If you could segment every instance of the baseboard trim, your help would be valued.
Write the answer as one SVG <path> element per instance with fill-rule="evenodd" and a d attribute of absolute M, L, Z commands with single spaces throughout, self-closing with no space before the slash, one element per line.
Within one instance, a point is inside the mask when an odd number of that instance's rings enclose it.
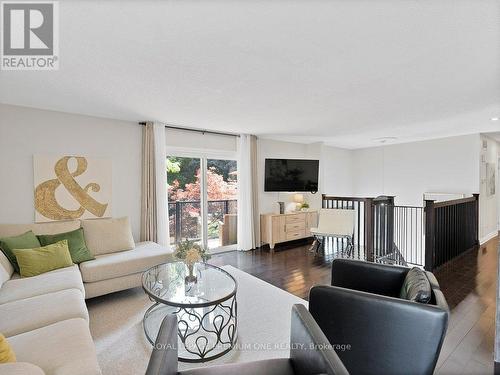
<path fill-rule="evenodd" d="M 485 236 L 480 239 L 480 245 L 482 245 L 487 242 L 496 237 L 497 235 L 498 237 L 498 231 L 494 231 Z"/>

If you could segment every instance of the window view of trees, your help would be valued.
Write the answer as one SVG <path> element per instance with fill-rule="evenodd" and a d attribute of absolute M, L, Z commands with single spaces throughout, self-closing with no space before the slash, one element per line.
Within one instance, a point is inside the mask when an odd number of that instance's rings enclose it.
<path fill-rule="evenodd" d="M 167 170 L 168 194 L 169 202 L 192 200 L 200 200 L 200 195 L 201 172 L 199 159 L 193 158 L 169 157 L 167 159 Z M 236 161 L 232 160 L 220 160 L 208 159 L 207 166 L 207 191 L 209 200 L 237 199 L 237 182 Z"/>
<path fill-rule="evenodd" d="M 167 173 L 171 244 L 187 238 L 197 240 L 201 238 L 201 171 L 199 158 L 191 158 L 167 156 Z M 207 183 L 208 213 L 208 230 L 209 248 L 229 244 L 236 235 L 234 225 L 229 225 L 228 222 L 235 222 L 237 209 L 237 162 L 233 160 L 225 160 L 207 159 L 207 174 L 206 179 Z"/>

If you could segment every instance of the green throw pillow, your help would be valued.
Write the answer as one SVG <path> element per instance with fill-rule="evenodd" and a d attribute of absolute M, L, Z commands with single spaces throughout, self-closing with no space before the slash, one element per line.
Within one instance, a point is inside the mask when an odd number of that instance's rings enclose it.
<path fill-rule="evenodd" d="M 39 247 L 31 249 L 14 249 L 12 250 L 15 255 L 20 268 L 20 273 L 21 277 L 27 277 L 36 276 L 46 272 L 61 268 L 68 267 L 73 265 L 68 247 L 68 240 L 63 240 L 53 244 L 42 247 Z"/>
<path fill-rule="evenodd" d="M 32 231 L 29 231 L 25 233 L 17 236 L 0 238 L 0 247 L 12 265 L 16 272 L 19 272 L 19 267 L 15 256 L 12 250 L 15 249 L 29 249 L 39 247 L 41 246 L 40 242 Z"/>
<path fill-rule="evenodd" d="M 43 246 L 49 245 L 63 240 L 67 240 L 69 249 L 73 263 L 78 264 L 82 262 L 90 260 L 95 259 L 90 252 L 87 247 L 84 239 L 83 228 L 80 228 L 73 231 L 52 235 L 37 235 L 38 239 L 42 247 Z"/>

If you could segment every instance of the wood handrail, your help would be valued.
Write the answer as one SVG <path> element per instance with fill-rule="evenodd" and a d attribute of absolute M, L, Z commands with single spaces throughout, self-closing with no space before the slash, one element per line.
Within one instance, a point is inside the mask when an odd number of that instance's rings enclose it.
<path fill-rule="evenodd" d="M 479 221 L 479 194 L 473 194 L 473 197 L 462 198 L 440 202 L 436 202 L 432 200 L 426 200 L 425 210 L 426 214 L 426 230 L 425 234 L 426 240 L 426 263 L 425 268 L 431 271 L 442 266 L 456 257 L 460 256 L 468 251 L 477 247 L 479 243 L 478 235 Z"/>
<path fill-rule="evenodd" d="M 444 207 L 461 204 L 471 202 L 475 202 L 477 199 L 476 195 L 471 197 L 463 198 L 453 200 L 437 202 L 434 203 L 434 208 L 439 208 Z"/>
<path fill-rule="evenodd" d="M 431 271 L 478 245 L 479 211 L 479 194 L 473 194 L 469 197 L 437 202 L 426 198 L 424 207 L 416 206 L 407 206 L 394 204 L 393 196 L 381 201 L 376 198 L 358 197 L 345 197 L 322 194 L 323 208 L 344 208 L 347 202 L 347 207 L 357 209 L 357 227 L 362 229 L 358 234 L 357 244 L 365 247 L 364 257 L 370 261 L 374 261 L 393 249 L 390 244 L 394 244 L 400 255 L 405 259 L 409 256 L 413 258 L 414 252 L 420 252 L 420 257 L 415 257 L 411 263 L 424 265 L 426 270 Z M 363 234 L 362 240 L 359 233 Z M 423 253 L 425 244 L 425 256 Z"/>

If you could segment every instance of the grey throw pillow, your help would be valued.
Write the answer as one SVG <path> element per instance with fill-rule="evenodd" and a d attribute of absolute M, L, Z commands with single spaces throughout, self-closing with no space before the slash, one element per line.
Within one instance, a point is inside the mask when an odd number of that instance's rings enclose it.
<path fill-rule="evenodd" d="M 413 267 L 407 274 L 403 283 L 400 294 L 400 298 L 416 302 L 428 304 L 431 298 L 432 294 L 430 283 L 424 271 L 421 268 Z"/>

